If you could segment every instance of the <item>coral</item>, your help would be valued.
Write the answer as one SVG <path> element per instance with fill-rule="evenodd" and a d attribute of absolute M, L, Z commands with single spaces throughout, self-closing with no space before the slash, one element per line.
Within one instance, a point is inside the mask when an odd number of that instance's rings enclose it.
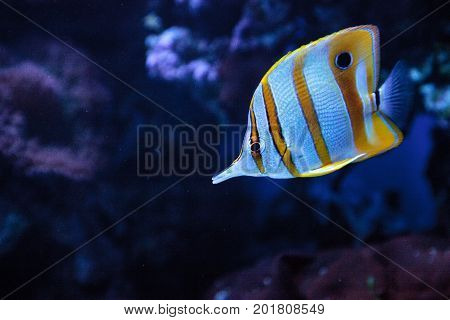
<path fill-rule="evenodd" d="M 437 49 L 432 52 L 422 64 L 421 66 L 412 68 L 411 71 L 411 76 L 414 82 L 418 84 L 419 88 L 419 92 L 423 100 L 423 103 L 425 110 L 435 115 L 442 120 L 441 125 L 448 126 L 448 122 L 450 115 L 450 86 L 447 84 L 450 79 L 450 53 L 448 49 Z"/>
<path fill-rule="evenodd" d="M 194 174 L 149 203 L 149 199 L 167 188 L 180 177 L 137 177 L 136 172 L 136 128 L 143 124 L 161 125 L 175 124 L 175 120 L 135 92 L 58 42 L 12 11 L 0 9 L 0 57 L 0 274 L 0 294 L 5 295 L 130 212 L 135 213 L 10 297 L 18 299 L 53 298 L 170 299 L 199 299 L 216 279 L 225 279 L 209 292 L 208 297 L 351 297 L 359 295 L 372 298 L 433 297 L 432 293 L 366 249 L 356 247 L 356 241 L 265 179 L 241 178 L 213 187 L 208 176 Z M 430 2 L 401 0 L 396 7 L 387 2 L 356 1 L 228 0 L 74 1 L 24 0 L 9 3 L 103 67 L 191 125 L 246 123 L 249 101 L 259 80 L 271 65 L 290 50 L 342 28 L 364 23 L 378 24 L 383 44 L 441 4 L 436 0 Z M 415 115 L 402 146 L 388 153 L 349 167 L 327 177 L 275 181 L 369 243 L 381 243 L 378 248 L 434 285 L 438 276 L 442 284 L 438 288 L 447 293 L 447 274 L 440 272 L 448 250 L 431 237 L 449 237 L 448 137 L 445 114 L 433 110 L 445 107 L 448 66 L 448 19 L 443 9 L 381 47 L 381 83 L 397 60 L 406 59 L 416 76 L 415 110 L 428 115 Z M 270 259 L 262 273 L 251 270 L 240 273 L 239 284 L 222 276 L 280 251 L 279 259 Z M 402 234 L 413 234 L 426 231 L 429 237 L 408 238 L 385 242 Z M 219 147 L 238 153 L 229 143 Z M 428 268 L 425 262 L 434 256 Z"/>
<path fill-rule="evenodd" d="M 43 147 L 33 143 L 24 150 L 23 159 L 20 161 L 24 163 L 26 173 L 31 175 L 39 173 L 53 173 L 58 174 L 77 180 L 87 179 L 94 175 L 96 165 L 98 160 L 95 154 L 96 151 L 94 146 L 83 149 L 76 152 L 68 148 L 61 148 Z"/>
<path fill-rule="evenodd" d="M 450 85 L 445 86 L 441 88 L 437 88 L 434 84 L 425 84 L 420 87 L 420 92 L 423 96 L 425 108 L 430 111 L 437 114 L 442 117 L 448 119 L 450 115 Z"/>
<path fill-rule="evenodd" d="M 95 171 L 96 163 L 98 161 L 95 148 L 86 146 L 85 149 L 75 152 L 68 148 L 58 147 L 49 147 L 43 146 L 37 141 L 33 139 L 27 140 L 24 136 L 23 132 L 25 131 L 23 118 L 19 113 L 11 114 L 4 110 L 0 112 L 0 154 L 12 163 L 15 168 L 21 170 L 26 174 L 31 175 L 42 173 L 56 173 L 70 178 L 76 180 L 84 179 L 92 177 Z"/>
<path fill-rule="evenodd" d="M 217 80 L 217 66 L 213 63 L 209 62 L 207 58 L 208 53 L 213 50 L 212 45 L 201 39 L 196 39 L 188 29 L 180 27 L 172 27 L 165 30 L 160 35 L 152 35 L 147 37 L 146 43 L 149 48 L 146 63 L 151 77 L 159 77 L 168 81 L 180 80 L 187 81 L 194 81 L 198 83 L 209 82 L 213 82 Z"/>
<path fill-rule="evenodd" d="M 87 70 L 85 64 L 81 63 L 80 58 L 66 52 L 53 44 L 47 50 L 47 66 L 42 65 L 29 61 L 17 63 L 0 70 L 0 154 L 10 162 L 14 168 L 22 171 L 28 175 L 51 173 L 64 176 L 76 180 L 81 180 L 91 178 L 100 159 L 99 151 L 100 141 L 89 127 L 93 123 L 86 120 L 93 114 L 97 115 L 103 105 L 109 101 L 108 93 L 105 88 L 98 84 Z M 60 74 L 51 73 L 52 68 L 59 70 Z M 67 143 L 72 143 L 71 148 L 63 145 Z"/>
<path fill-rule="evenodd" d="M 250 51 L 275 48 L 290 38 L 290 41 L 294 41 L 300 38 L 305 28 L 305 20 L 300 16 L 292 21 L 290 21 L 289 13 L 292 9 L 293 5 L 287 1 L 248 1 L 244 7 L 242 16 L 232 31 L 229 47 L 231 52 L 236 51 Z"/>
<path fill-rule="evenodd" d="M 62 92 L 62 87 L 55 77 L 54 77 L 43 68 L 31 62 L 24 62 L 13 66 L 5 68 L 0 71 L 0 96 L 1 106 L 3 110 L 10 110 L 13 112 L 19 112 L 24 118 L 28 117 L 34 121 L 28 121 L 27 128 L 31 135 L 43 135 L 47 137 L 49 134 L 47 127 L 42 124 L 46 123 L 51 127 L 58 127 L 58 123 L 62 121 L 62 111 L 57 104 Z"/>
<path fill-rule="evenodd" d="M 281 253 L 274 257 L 267 259 L 248 269 L 234 273 L 217 280 L 205 298 L 225 299 L 356 299 L 443 299 L 441 295 L 426 285 L 418 281 L 414 276 L 419 278 L 435 289 L 448 296 L 450 292 L 450 276 L 447 271 L 450 267 L 450 244 L 448 240 L 442 240 L 417 236 L 399 238 L 373 246 L 382 256 L 367 247 L 356 249 L 339 249 L 322 252 L 316 255 L 293 251 Z M 398 265 L 386 260 L 383 256 L 395 261 Z"/>
<path fill-rule="evenodd" d="M 261 61 L 250 59 L 249 54 L 285 45 L 288 38 L 293 41 L 303 38 L 305 21 L 301 16 L 291 19 L 290 14 L 292 4 L 286 1 L 252 1 L 243 2 L 235 1 L 175 1 L 171 6 L 175 13 L 182 12 L 183 18 L 176 19 L 175 24 L 161 30 L 164 20 L 163 3 L 156 1 L 153 5 L 153 9 L 146 19 L 146 26 L 152 33 L 146 38 L 147 52 L 146 65 L 151 78 L 186 84 L 191 88 L 190 96 L 199 106 L 215 116 L 218 121 L 225 122 L 236 119 L 236 114 L 227 111 L 247 104 L 246 97 L 256 78 L 260 77 L 261 66 L 267 65 L 269 60 L 265 55 Z M 216 26 L 217 21 L 225 14 L 234 22 Z M 183 24 L 192 19 L 201 19 L 207 26 L 193 23 L 188 27 Z M 242 12 L 239 17 L 235 12 Z"/>
<path fill-rule="evenodd" d="M 433 139 L 434 145 L 428 165 L 427 171 L 437 202 L 437 206 L 439 226 L 443 233 L 448 235 L 450 222 L 450 203 L 448 193 L 450 189 L 450 183 L 448 177 L 448 166 L 442 166 L 442 163 L 448 163 L 449 128 L 450 114 L 450 86 L 448 85 L 450 78 L 450 53 L 448 45 L 445 45 L 433 50 L 422 64 L 412 69 L 411 73 L 419 88 L 418 89 L 425 111 L 433 115 L 438 119 L 433 134 Z"/>
<path fill-rule="evenodd" d="M 88 118 L 97 117 L 102 114 L 111 102 L 111 92 L 99 79 L 97 67 L 72 50 L 51 41 L 43 48 L 43 52 L 36 53 L 44 65 L 55 74 L 65 91 L 65 102 L 62 106 L 71 116 L 84 117 Z"/>

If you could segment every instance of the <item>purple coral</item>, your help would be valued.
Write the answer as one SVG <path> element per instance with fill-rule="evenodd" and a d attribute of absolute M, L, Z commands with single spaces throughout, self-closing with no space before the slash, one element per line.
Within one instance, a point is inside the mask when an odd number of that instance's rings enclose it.
<path fill-rule="evenodd" d="M 292 17 L 291 12 L 294 4 L 284 1 L 279 2 L 260 0 L 236 1 L 227 1 L 177 0 L 172 6 L 173 14 L 181 17 L 171 22 L 166 29 L 160 30 L 164 23 L 164 6 L 157 1 L 147 19 L 147 25 L 151 33 L 147 38 L 147 55 L 146 66 L 151 78 L 174 82 L 187 82 L 193 86 L 192 98 L 198 101 L 198 105 L 215 114 L 221 121 L 229 117 L 221 107 L 239 108 L 243 103 L 247 104 L 249 92 L 256 84 L 255 80 L 261 77 L 265 68 L 269 67 L 273 59 L 268 57 L 267 50 L 278 47 L 292 50 L 291 46 L 286 46 L 287 40 L 297 41 L 304 36 L 305 22 L 303 16 Z M 217 24 L 226 15 L 226 23 Z M 225 103 L 218 106 L 217 100 Z"/>
<path fill-rule="evenodd" d="M 0 70 L 0 100 L 3 107 L 8 106 L 39 121 L 44 121 L 50 117 L 54 117 L 57 114 L 61 113 L 58 106 L 58 101 L 63 89 L 60 82 L 52 75 L 43 68 L 32 62 L 26 61 L 10 67 Z"/>
<path fill-rule="evenodd" d="M 34 139 L 26 139 L 24 132 L 24 126 L 25 122 L 21 113 L 11 113 L 6 110 L 0 110 L 0 155 L 7 160 L 12 163 L 15 168 L 23 171 L 28 175 L 44 173 L 53 173 L 67 177 L 76 180 L 81 180 L 89 178 L 94 174 L 98 157 L 98 153 L 95 147 L 90 148 L 86 146 L 83 150 L 75 151 L 65 147 L 58 147 L 44 146 Z"/>
<path fill-rule="evenodd" d="M 149 48 L 146 62 L 149 73 L 152 77 L 160 77 L 168 81 L 179 80 L 193 80 L 197 82 L 214 82 L 217 78 L 217 65 L 207 60 L 207 55 L 210 50 L 212 45 L 203 40 L 194 38 L 188 29 L 180 27 L 171 27 L 164 31 L 158 35 L 152 35 L 147 38 L 146 43 Z"/>
<path fill-rule="evenodd" d="M 62 106 L 65 110 L 73 115 L 78 115 L 87 113 L 97 116 L 103 111 L 105 107 L 111 103 L 111 93 L 107 87 L 98 79 L 97 68 L 75 52 L 67 48 L 55 43 L 49 43 L 44 49 L 41 55 L 43 56 L 42 61 L 50 70 L 54 70 L 55 75 L 63 87 L 66 98 L 66 103 Z"/>
<path fill-rule="evenodd" d="M 44 147 L 32 142 L 26 146 L 22 155 L 24 161 L 26 165 L 26 173 L 30 174 L 43 173 L 52 173 L 62 175 L 77 180 L 87 179 L 94 174 L 97 162 L 98 161 L 96 151 L 93 147 L 89 148 L 87 145 L 83 150 L 75 151 L 69 148 L 53 147 Z"/>
<path fill-rule="evenodd" d="M 84 115 L 86 111 L 94 111 L 104 105 L 109 98 L 109 92 L 89 74 L 89 68 L 72 55 L 61 55 L 65 50 L 52 44 L 48 49 L 46 57 L 48 61 L 47 67 L 30 61 L 22 62 L 0 70 L 0 155 L 14 168 L 28 175 L 51 173 L 67 177 L 74 180 L 80 180 L 92 177 L 100 160 L 99 139 L 95 135 Z M 57 74 L 50 72 L 53 63 L 58 65 L 61 72 Z M 72 143 L 73 147 L 64 146 L 68 142 Z"/>
<path fill-rule="evenodd" d="M 304 30 L 305 26 L 305 22 L 302 18 L 298 18 L 286 23 L 289 19 L 289 14 L 292 4 L 282 1 L 278 2 L 264 1 L 248 1 L 245 6 L 241 18 L 234 28 L 232 32 L 230 43 L 230 51 L 249 51 L 257 49 L 265 48 L 269 49 L 278 46 L 290 36 L 296 38 L 295 34 Z"/>

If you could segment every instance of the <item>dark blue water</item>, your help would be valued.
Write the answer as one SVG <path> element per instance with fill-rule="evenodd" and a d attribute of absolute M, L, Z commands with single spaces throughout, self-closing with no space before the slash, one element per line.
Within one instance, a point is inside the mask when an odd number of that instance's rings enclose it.
<path fill-rule="evenodd" d="M 0 3 L 0 295 L 18 299 L 56 298 L 163 299 L 212 297 L 233 298 L 232 289 L 221 291 L 221 283 L 248 293 L 254 284 L 262 282 L 257 295 L 233 297 L 328 298 L 358 297 L 362 289 L 371 298 L 402 298 L 442 297 L 401 273 L 392 273 L 391 264 L 372 252 L 361 241 L 367 242 L 423 277 L 435 273 L 435 278 L 425 280 L 445 294 L 450 295 L 449 261 L 449 160 L 450 66 L 448 6 L 440 9 L 416 25 L 412 25 L 445 2 L 439 1 L 366 2 L 353 0 L 335 1 L 239 0 L 65 1 L 8 1 L 15 11 Z M 187 172 L 143 177 L 138 175 L 144 142 L 138 139 L 138 126 L 191 125 L 246 124 L 250 97 L 265 71 L 287 51 L 341 29 L 362 24 L 377 24 L 381 38 L 381 72 L 383 80 L 398 59 L 406 60 L 413 80 L 413 111 L 401 147 L 327 176 L 311 179 L 276 180 L 285 191 L 265 179 L 237 178 L 213 187 L 210 170 L 205 174 L 195 173 L 177 183 Z M 263 272 L 281 277 L 292 275 L 274 290 L 257 264 L 264 259 L 274 260 L 288 256 L 289 272 L 276 264 Z M 239 153 L 239 145 L 215 144 L 215 172 Z M 15 289 L 69 253 L 68 257 L 23 287 Z M 177 162 L 167 150 L 159 159 L 166 168 Z M 320 290 L 306 290 L 300 279 L 320 284 Z M 338 286 L 331 285 L 338 279 L 361 279 Z M 374 281 L 376 290 L 365 284 L 368 277 Z M 354 269 L 369 254 L 374 257 Z M 331 259 L 322 255 L 330 250 L 334 252 Z M 247 273 L 224 276 L 245 269 Z M 199 146 L 194 145 L 188 163 Z M 181 149 L 175 147 L 176 160 Z"/>

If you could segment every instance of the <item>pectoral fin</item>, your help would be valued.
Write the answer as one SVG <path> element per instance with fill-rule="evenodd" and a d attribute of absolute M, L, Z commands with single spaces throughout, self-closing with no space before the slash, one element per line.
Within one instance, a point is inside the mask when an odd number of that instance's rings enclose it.
<path fill-rule="evenodd" d="M 366 156 L 366 154 L 361 154 L 352 158 L 343 160 L 329 164 L 314 170 L 306 172 L 301 174 L 301 177 L 315 177 L 325 175 L 333 172 L 340 169 L 349 164 L 356 161 L 360 160 Z"/>

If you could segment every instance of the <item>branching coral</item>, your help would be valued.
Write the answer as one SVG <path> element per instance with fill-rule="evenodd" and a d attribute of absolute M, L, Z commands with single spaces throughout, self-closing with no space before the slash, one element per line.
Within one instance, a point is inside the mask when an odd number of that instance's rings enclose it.
<path fill-rule="evenodd" d="M 147 38 L 146 43 L 149 48 L 146 63 L 150 75 L 154 77 L 160 77 L 168 81 L 179 80 L 190 80 L 199 83 L 205 83 L 217 81 L 217 65 L 213 62 L 209 62 L 207 58 L 208 53 L 214 50 L 214 45 L 209 43 L 204 40 L 195 38 L 188 29 L 180 27 L 172 27 L 165 30 L 160 35 L 152 35 Z"/>
<path fill-rule="evenodd" d="M 235 117 L 227 108 L 236 108 L 248 104 L 250 87 L 257 82 L 250 80 L 260 77 L 263 70 L 271 60 L 262 52 L 262 59 L 253 59 L 251 54 L 268 50 L 281 46 L 283 50 L 293 47 L 286 41 L 295 42 L 304 36 L 305 20 L 301 17 L 292 17 L 290 13 L 293 5 L 286 1 L 251 0 L 243 2 L 237 1 L 185 1 L 179 0 L 170 5 L 175 19 L 164 29 L 167 6 L 159 1 L 153 2 L 152 10 L 145 20 L 150 33 L 146 40 L 148 50 L 146 64 L 151 79 L 161 79 L 175 83 L 189 84 L 192 98 L 202 107 L 221 121 L 229 121 Z M 226 23 L 217 24 L 225 15 L 227 18 Z"/>

